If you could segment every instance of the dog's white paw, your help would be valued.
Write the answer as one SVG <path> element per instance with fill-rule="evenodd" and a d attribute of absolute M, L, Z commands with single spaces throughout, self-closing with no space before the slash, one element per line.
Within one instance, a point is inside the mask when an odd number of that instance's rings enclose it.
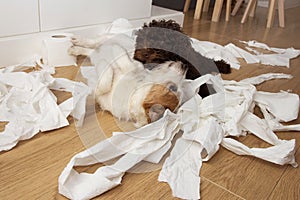
<path fill-rule="evenodd" d="M 78 46 L 88 48 L 94 48 L 98 47 L 96 45 L 96 41 L 95 41 L 92 39 L 83 38 L 79 36 L 75 36 L 71 38 L 71 42 L 72 42 L 74 46 Z"/>
<path fill-rule="evenodd" d="M 69 54 L 75 56 L 83 55 L 85 56 L 89 56 L 92 52 L 94 50 L 78 46 L 73 46 L 69 48 L 68 51 Z"/>

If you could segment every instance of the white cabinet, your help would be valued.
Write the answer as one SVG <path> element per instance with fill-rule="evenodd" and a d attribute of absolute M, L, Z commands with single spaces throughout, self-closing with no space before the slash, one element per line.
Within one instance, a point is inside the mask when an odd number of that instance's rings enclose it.
<path fill-rule="evenodd" d="M 0 0 L 0 37 L 15 35 L 31 33 L 38 32 L 39 30 L 39 23 L 38 0 Z"/>
<path fill-rule="evenodd" d="M 149 18 L 151 15 L 151 8 L 152 0 L 40 0 L 40 9 L 41 31 L 46 31 L 66 28 L 84 26 L 110 22 L 117 18 L 123 17 L 129 19 L 129 20 L 134 19 Z"/>
<path fill-rule="evenodd" d="M 62 29 L 108 23 L 120 17 L 126 18 L 130 20 L 148 18 L 151 16 L 151 8 L 152 0 L 0 0 L 0 37 L 18 35 L 39 32 Z"/>

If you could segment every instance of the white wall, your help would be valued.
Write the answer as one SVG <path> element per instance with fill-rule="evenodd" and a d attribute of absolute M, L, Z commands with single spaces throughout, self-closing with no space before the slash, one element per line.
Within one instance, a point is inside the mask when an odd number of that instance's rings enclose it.
<path fill-rule="evenodd" d="M 36 0 L 1 0 L 0 3 L 0 37 L 22 34 L 30 33 L 39 32 L 39 22 L 38 1 Z"/>
<path fill-rule="evenodd" d="M 126 18 L 130 20 L 133 19 L 146 18 L 151 16 L 151 8 L 152 0 L 85 0 L 40 0 L 40 10 L 41 30 L 46 31 L 59 29 L 66 28 L 82 26 L 91 25 L 110 22 L 117 18 L 121 17 Z"/>
<path fill-rule="evenodd" d="M 31 33 L 76 27 L 92 25 L 110 22 L 117 18 L 137 19 L 146 18 L 151 16 L 151 8 L 152 0 L 0 0 L 0 37 L 26 34 Z"/>

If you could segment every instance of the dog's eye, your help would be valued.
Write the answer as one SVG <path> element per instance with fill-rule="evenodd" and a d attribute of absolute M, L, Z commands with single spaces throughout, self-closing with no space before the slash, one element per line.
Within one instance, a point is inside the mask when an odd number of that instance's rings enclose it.
<path fill-rule="evenodd" d="M 167 86 L 169 89 L 170 90 L 173 92 L 177 92 L 178 88 L 177 85 L 171 82 L 167 84 Z"/>

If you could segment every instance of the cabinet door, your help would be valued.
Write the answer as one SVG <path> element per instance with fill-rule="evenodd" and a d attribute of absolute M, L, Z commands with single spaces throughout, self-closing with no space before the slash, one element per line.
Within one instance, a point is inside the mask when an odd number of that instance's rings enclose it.
<path fill-rule="evenodd" d="M 23 34 L 38 32 L 39 30 L 39 23 L 38 4 L 38 0 L 1 0 L 0 3 L 0 37 L 16 35 Z"/>
<path fill-rule="evenodd" d="M 41 26 L 41 30 L 44 31 L 75 27 L 98 24 L 103 23 L 107 23 L 112 21 L 117 18 L 124 17 L 122 18 L 133 19 L 147 18 L 151 16 L 151 6 L 152 0 L 40 0 Z"/>

